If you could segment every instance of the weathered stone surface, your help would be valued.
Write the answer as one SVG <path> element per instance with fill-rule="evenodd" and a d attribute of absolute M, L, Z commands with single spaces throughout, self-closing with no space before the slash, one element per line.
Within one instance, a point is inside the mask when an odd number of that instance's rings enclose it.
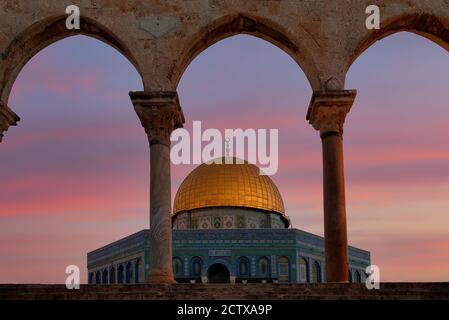
<path fill-rule="evenodd" d="M 1 142 L 4 135 L 4 132 L 6 132 L 10 126 L 15 126 L 20 119 L 14 112 L 5 105 L 2 106 L 2 104 L 0 101 L 0 142 Z"/>
<path fill-rule="evenodd" d="M 0 285 L 0 300 L 29 300 L 33 299 L 48 300 L 91 300 L 95 299 L 116 300 L 124 299 L 157 300 L 181 299 L 186 300 L 221 300 L 225 299 L 238 300 L 252 299 L 267 300 L 319 300 L 324 299 L 329 300 L 352 300 L 357 299 L 376 300 L 444 299 L 449 301 L 449 283 L 382 283 L 379 290 L 368 290 L 364 284 L 334 284 L 216 284 L 181 284 L 161 285 L 153 284 L 131 285 L 82 285 L 80 290 L 69 291 L 62 285 Z"/>
<path fill-rule="evenodd" d="M 357 57 L 377 40 L 399 31 L 409 31 L 425 36 L 449 51 L 449 2 L 445 0 L 380 0 L 375 3 L 381 8 L 381 30 L 368 30 L 365 25 L 367 3 L 358 0 L 338 1 L 317 0 L 313 1 L 281 0 L 277 1 L 191 0 L 135 0 L 131 1 L 109 0 L 86 1 L 82 0 L 0 0 L 0 100 L 6 105 L 13 84 L 18 74 L 27 61 L 43 48 L 63 38 L 78 34 L 86 35 L 102 40 L 118 50 L 132 63 L 140 74 L 146 91 L 174 91 L 189 63 L 206 48 L 224 38 L 241 33 L 249 34 L 266 40 L 282 49 L 296 61 L 307 77 L 314 91 L 344 90 L 346 72 Z M 65 27 L 66 7 L 73 4 L 79 5 L 81 12 L 81 30 L 69 30 Z"/>
<path fill-rule="evenodd" d="M 149 274 L 149 281 L 159 283 L 173 283 L 174 279 L 172 267 L 172 232 L 171 199 L 170 148 L 170 136 L 173 130 L 183 126 L 184 118 L 179 102 L 177 92 L 163 92 L 131 92 L 130 95 L 136 112 L 147 134 L 150 147 L 150 241 L 152 248 L 150 253 Z"/>
<path fill-rule="evenodd" d="M 343 127 L 346 117 L 352 106 L 356 96 L 356 90 L 341 90 L 343 91 L 314 92 L 307 114 L 307 118 L 313 127 L 320 132 L 321 136 L 331 133 L 343 134 Z"/>

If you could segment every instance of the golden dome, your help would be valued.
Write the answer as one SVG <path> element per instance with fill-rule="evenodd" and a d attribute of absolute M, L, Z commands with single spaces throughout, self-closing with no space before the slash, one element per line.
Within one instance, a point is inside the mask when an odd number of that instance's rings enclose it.
<path fill-rule="evenodd" d="M 203 164 L 193 170 L 185 179 L 179 188 L 175 197 L 174 206 L 174 214 L 184 211 L 201 208 L 210 207 L 219 207 L 228 206 L 254 208 L 277 213 L 288 220 L 284 213 L 284 206 L 282 198 L 276 186 L 270 178 L 266 175 L 260 175 L 258 167 L 245 161 L 245 164 L 226 164 L 224 158 L 222 158 L 223 164 Z"/>

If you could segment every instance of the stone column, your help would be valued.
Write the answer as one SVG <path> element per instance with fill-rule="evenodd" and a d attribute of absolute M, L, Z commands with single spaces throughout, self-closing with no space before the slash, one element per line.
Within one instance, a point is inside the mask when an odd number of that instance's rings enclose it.
<path fill-rule="evenodd" d="M 4 132 L 6 132 L 10 126 L 15 126 L 20 119 L 7 105 L 1 102 L 0 103 L 0 142 L 1 142 L 4 135 Z"/>
<path fill-rule="evenodd" d="M 343 91 L 315 92 L 312 98 L 309 108 L 307 118 L 314 128 L 319 131 L 322 140 L 323 160 L 323 185 L 324 207 L 324 221 L 326 278 L 328 282 L 348 282 L 348 258 L 345 195 L 344 168 L 343 153 L 343 125 L 347 114 L 350 110 L 356 95 L 356 90 L 345 90 Z"/>
<path fill-rule="evenodd" d="M 174 283 L 174 278 L 172 268 L 172 235 L 170 157 L 170 136 L 173 130 L 183 126 L 184 118 L 179 102 L 177 92 L 131 92 L 130 95 L 136 112 L 139 117 L 148 137 L 150 148 L 150 241 L 149 282 L 160 283 Z"/>

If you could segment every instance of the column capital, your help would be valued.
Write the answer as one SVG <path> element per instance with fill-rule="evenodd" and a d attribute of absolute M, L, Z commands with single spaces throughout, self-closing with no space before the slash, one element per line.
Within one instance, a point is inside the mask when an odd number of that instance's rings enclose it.
<path fill-rule="evenodd" d="M 176 129 L 182 127 L 185 121 L 183 113 L 179 103 L 178 95 L 176 91 L 140 91 L 138 92 L 130 92 L 129 94 L 137 114 L 148 136 L 150 144 L 163 144 L 169 146 L 170 144 L 170 134 Z"/>
<path fill-rule="evenodd" d="M 15 114 L 7 105 L 1 102 L 0 103 L 0 142 L 1 142 L 4 135 L 4 132 L 6 132 L 10 126 L 16 126 L 18 121 L 20 121 L 20 117 Z"/>
<path fill-rule="evenodd" d="M 322 137 L 331 134 L 343 135 L 343 127 L 347 113 L 350 111 L 357 93 L 356 90 L 343 90 L 341 91 L 314 92 L 307 113 L 307 119 L 314 128 L 319 131 Z"/>

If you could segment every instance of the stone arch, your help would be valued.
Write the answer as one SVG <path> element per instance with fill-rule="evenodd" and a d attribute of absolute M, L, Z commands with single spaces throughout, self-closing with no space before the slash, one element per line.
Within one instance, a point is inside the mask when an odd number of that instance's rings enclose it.
<path fill-rule="evenodd" d="M 348 70 L 357 58 L 376 42 L 396 33 L 404 31 L 414 33 L 432 41 L 449 51 L 449 20 L 444 18 L 440 18 L 430 14 L 410 14 L 397 17 L 394 17 L 382 23 L 381 29 L 372 31 L 360 41 L 350 55 L 346 70 Z"/>
<path fill-rule="evenodd" d="M 80 17 L 80 30 L 68 30 L 65 25 L 66 16 L 53 16 L 42 20 L 33 24 L 20 33 L 6 48 L 2 53 L 3 62 L 1 67 L 4 71 L 0 79 L 0 100 L 7 104 L 11 89 L 18 75 L 27 62 L 39 52 L 50 45 L 62 39 L 77 35 L 85 35 L 104 42 L 117 50 L 132 63 L 141 76 L 141 69 L 130 49 L 110 30 L 93 19 L 85 17 Z"/>
<path fill-rule="evenodd" d="M 265 18 L 252 16 L 241 14 L 229 15 L 219 18 L 202 28 L 187 41 L 187 46 L 182 49 L 183 55 L 178 59 L 169 77 L 176 88 L 184 72 L 193 60 L 201 53 L 209 47 L 222 40 L 229 37 L 240 34 L 246 34 L 254 36 L 269 42 L 282 50 L 290 56 L 299 66 L 306 75 L 313 90 L 319 90 L 321 86 L 320 84 L 319 75 L 316 64 L 308 46 L 297 41 L 293 40 L 293 36 L 281 26 Z"/>

